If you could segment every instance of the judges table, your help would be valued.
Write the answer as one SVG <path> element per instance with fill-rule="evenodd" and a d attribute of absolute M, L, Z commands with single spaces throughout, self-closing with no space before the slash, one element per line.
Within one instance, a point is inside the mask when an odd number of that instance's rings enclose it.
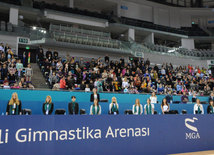
<path fill-rule="evenodd" d="M 115 155 L 122 154 L 145 154 L 160 155 L 210 150 L 214 149 L 213 141 L 214 141 L 213 131 L 214 125 L 214 115 L 147 115 L 143 116 L 127 115 L 102 115 L 98 116 L 80 115 L 75 116 L 67 115 L 44 116 L 40 115 L 27 115 L 23 116 L 0 116 L 0 152 L 5 155 L 16 154 L 20 155 L 35 154 L 45 155 L 49 154 L 54 155 L 63 154 L 92 154 L 96 155 L 105 154 L 111 154 Z"/>
<path fill-rule="evenodd" d="M 91 104 L 92 104 L 90 101 L 90 97 L 91 93 L 80 92 L 58 91 L 52 91 L 30 90 L 6 90 L 0 89 L 0 114 L 5 114 L 7 102 L 10 99 L 13 92 L 17 92 L 19 98 L 22 102 L 22 108 L 25 109 L 31 109 L 33 115 L 38 115 L 42 114 L 42 106 L 45 101 L 46 96 L 49 95 L 52 97 L 52 101 L 54 104 L 54 111 L 57 109 L 65 109 L 68 114 L 68 103 L 71 102 L 71 96 L 76 96 L 76 100 L 79 104 L 80 109 L 85 109 L 87 114 L 89 114 Z M 111 102 L 111 98 L 115 96 L 119 105 L 119 110 L 120 114 L 124 114 L 125 109 L 131 109 L 137 98 L 140 99 L 140 103 L 144 105 L 146 101 L 150 96 L 149 94 L 130 94 L 108 93 L 100 93 L 100 98 L 108 100 L 108 102 L 100 102 L 101 107 L 102 111 L 102 114 L 108 114 L 109 104 Z M 173 110 L 177 110 L 180 114 L 184 108 L 186 110 L 188 114 L 193 114 L 193 108 L 194 104 L 190 103 L 192 104 L 170 104 L 170 109 Z M 166 95 L 157 95 L 157 97 L 159 104 L 155 104 L 155 109 L 160 115 L 161 111 L 160 104 L 165 96 Z M 181 100 L 181 96 L 173 96 L 173 101 L 179 101 Z M 202 101 L 208 102 L 208 97 L 197 97 Z M 206 113 L 207 108 L 207 104 L 203 105 L 205 113 Z M 191 96 L 189 96 L 189 100 L 191 101 L 192 100 Z"/>

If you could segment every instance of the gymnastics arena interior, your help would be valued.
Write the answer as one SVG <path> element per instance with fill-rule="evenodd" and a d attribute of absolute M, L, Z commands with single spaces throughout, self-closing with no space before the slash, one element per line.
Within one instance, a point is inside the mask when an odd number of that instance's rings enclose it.
<path fill-rule="evenodd" d="M 0 155 L 23 155 L 27 154 L 48 155 L 92 154 L 121 155 L 131 154 L 156 155 L 178 154 L 183 155 L 206 155 L 214 154 L 214 138 L 213 134 L 214 120 L 214 2 L 210 0 L 60 0 L 0 0 L 0 137 Z"/>

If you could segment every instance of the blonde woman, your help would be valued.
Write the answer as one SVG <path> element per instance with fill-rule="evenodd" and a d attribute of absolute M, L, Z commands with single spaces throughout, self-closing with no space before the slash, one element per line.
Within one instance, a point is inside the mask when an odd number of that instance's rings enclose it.
<path fill-rule="evenodd" d="M 137 99 L 136 98 L 135 103 L 132 108 L 132 111 L 134 115 L 142 115 L 143 112 L 143 108 L 141 104 L 140 105 L 140 101 L 141 100 Z"/>
<path fill-rule="evenodd" d="M 100 115 L 101 113 L 101 107 L 98 102 L 98 99 L 96 99 L 95 98 L 94 103 L 95 104 L 91 105 L 90 110 L 90 115 Z"/>
<path fill-rule="evenodd" d="M 22 113 L 22 106 L 21 102 L 18 98 L 18 97 L 17 93 L 13 93 L 12 96 L 7 105 L 6 114 L 7 115 L 21 115 Z"/>
<path fill-rule="evenodd" d="M 118 105 L 116 97 L 112 97 L 112 101 L 109 106 L 109 114 L 111 114 L 115 115 L 119 114 L 119 105 Z"/>
<path fill-rule="evenodd" d="M 204 109 L 202 103 L 201 105 L 199 98 L 198 100 L 197 98 L 196 103 L 194 106 L 193 113 L 196 114 L 204 114 Z"/>
<path fill-rule="evenodd" d="M 43 114 L 46 115 L 51 115 L 53 111 L 54 107 L 54 103 L 53 105 L 51 96 L 47 96 L 45 102 L 44 104 L 43 102 Z"/>

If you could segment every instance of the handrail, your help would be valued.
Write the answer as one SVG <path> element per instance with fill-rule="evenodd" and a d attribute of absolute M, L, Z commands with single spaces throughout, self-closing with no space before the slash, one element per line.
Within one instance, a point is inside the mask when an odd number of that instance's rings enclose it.
<path fill-rule="evenodd" d="M 0 88 L 0 90 L 19 90 L 34 91 L 51 91 L 66 92 L 77 92 L 88 93 L 92 93 L 93 91 L 86 92 L 83 90 L 69 90 L 53 89 L 37 88 L 32 89 L 28 88 L 24 88 L 14 89 L 10 88 L 12 89 L 8 89 Z M 134 94 L 132 93 L 127 93 L 119 92 L 115 92 L 103 91 L 98 93 L 107 93 L 122 94 Z M 137 94 L 145 95 L 149 95 L 152 93 L 147 93 L 143 92 L 145 93 L 139 93 Z M 173 94 L 171 94 L 174 96 L 183 96 L 179 94 L 174 95 Z M 209 95 L 206 96 L 206 95 L 202 96 L 197 96 L 200 97 L 209 97 Z M 156 95 L 161 95 L 166 96 L 166 94 L 158 94 Z"/>

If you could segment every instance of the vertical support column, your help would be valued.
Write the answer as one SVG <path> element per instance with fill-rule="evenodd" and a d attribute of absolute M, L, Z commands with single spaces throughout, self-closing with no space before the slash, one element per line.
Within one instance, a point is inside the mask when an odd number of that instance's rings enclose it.
<path fill-rule="evenodd" d="M 151 33 L 145 37 L 144 42 L 149 43 L 155 44 L 154 43 L 154 33 L 153 32 Z"/>
<path fill-rule="evenodd" d="M 214 52 L 214 42 L 212 42 L 212 47 L 211 47 Z"/>
<path fill-rule="evenodd" d="M 129 28 L 128 33 L 128 39 L 131 38 L 133 40 L 135 40 L 135 29 Z"/>
<path fill-rule="evenodd" d="M 75 7 L 74 6 L 74 0 L 68 0 L 68 4 L 69 2 L 68 6 L 71 8 Z"/>
<path fill-rule="evenodd" d="M 194 39 L 190 39 L 182 38 L 181 40 L 181 44 L 182 48 L 185 48 L 191 50 L 191 49 L 195 49 L 195 44 Z"/>
<path fill-rule="evenodd" d="M 9 17 L 9 22 L 13 24 L 14 25 L 18 25 L 18 8 L 10 8 Z"/>
<path fill-rule="evenodd" d="M 116 13 L 117 17 L 121 17 L 121 3 L 120 0 L 117 4 L 117 8 Z"/>

